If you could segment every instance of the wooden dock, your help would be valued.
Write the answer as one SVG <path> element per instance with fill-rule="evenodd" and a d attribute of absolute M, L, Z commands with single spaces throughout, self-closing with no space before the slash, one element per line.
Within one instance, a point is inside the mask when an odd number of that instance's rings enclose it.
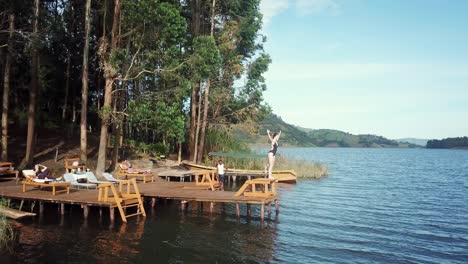
<path fill-rule="evenodd" d="M 165 199 L 178 200 L 181 205 L 181 209 L 184 209 L 187 202 L 192 201 L 210 203 L 210 211 L 213 210 L 214 203 L 230 203 L 236 205 L 236 215 L 240 218 L 240 204 L 247 204 L 247 216 L 250 216 L 250 209 L 251 205 L 259 205 L 261 214 L 260 217 L 263 222 L 265 211 L 265 205 L 268 205 L 268 212 L 270 215 L 272 203 L 276 209 L 276 214 L 279 214 L 279 195 L 274 195 L 267 197 L 258 197 L 236 196 L 234 191 L 219 191 L 188 189 L 183 188 L 194 186 L 194 182 L 177 182 L 157 181 L 144 184 L 137 184 L 140 192 L 145 200 L 150 200 L 154 208 L 157 199 Z M 65 204 L 80 205 L 83 209 L 84 218 L 88 218 L 89 207 L 97 207 L 109 209 L 111 221 L 115 220 L 113 202 L 108 202 L 98 201 L 98 190 L 77 190 L 73 189 L 69 194 L 64 193 L 53 196 L 51 190 L 45 189 L 39 189 L 23 192 L 22 187 L 20 183 L 9 182 L 7 183 L 0 183 L 0 197 L 10 200 L 14 200 L 35 202 L 39 202 L 39 213 L 42 213 L 44 204 L 49 203 L 61 204 L 61 213 L 64 214 L 65 208 Z"/>

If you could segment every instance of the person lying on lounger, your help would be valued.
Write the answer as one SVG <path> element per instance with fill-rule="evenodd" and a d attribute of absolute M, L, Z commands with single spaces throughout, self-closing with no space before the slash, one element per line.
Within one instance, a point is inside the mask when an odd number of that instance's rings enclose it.
<path fill-rule="evenodd" d="M 36 164 L 34 168 L 35 175 L 37 179 L 55 179 L 51 174 L 50 170 L 45 166 L 40 164 Z"/>
<path fill-rule="evenodd" d="M 119 166 L 120 166 L 121 169 L 129 173 L 151 173 L 151 171 L 150 170 L 140 169 L 133 168 L 132 164 L 127 160 L 125 160 L 121 162 Z"/>

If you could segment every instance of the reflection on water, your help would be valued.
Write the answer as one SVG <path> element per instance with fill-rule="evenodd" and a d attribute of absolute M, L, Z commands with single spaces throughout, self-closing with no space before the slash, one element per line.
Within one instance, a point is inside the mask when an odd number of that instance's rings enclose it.
<path fill-rule="evenodd" d="M 320 180 L 302 180 L 296 185 L 278 185 L 281 197 L 279 218 L 273 216 L 261 224 L 258 206 L 252 206 L 252 217 L 245 217 L 246 207 L 241 205 L 241 218 L 237 219 L 234 205 L 216 204 L 211 213 L 209 203 L 189 202 L 185 211 L 180 211 L 180 203 L 162 200 L 158 202 L 156 208 L 147 208 L 148 218 L 131 218 L 127 225 L 109 223 L 107 209 L 101 218 L 98 211 L 93 208 L 87 221 L 83 220 L 81 208 L 67 208 L 66 216 L 61 217 L 56 206 L 46 207 L 42 218 L 22 222 L 18 226 L 18 243 L 13 254 L 0 254 L 0 263 L 223 263 L 347 263 L 351 262 L 368 263 L 465 263 L 468 258 L 468 200 L 468 151 L 381 149 L 302 149 L 282 148 L 283 154 L 325 162 L 331 170 L 331 176 Z"/>

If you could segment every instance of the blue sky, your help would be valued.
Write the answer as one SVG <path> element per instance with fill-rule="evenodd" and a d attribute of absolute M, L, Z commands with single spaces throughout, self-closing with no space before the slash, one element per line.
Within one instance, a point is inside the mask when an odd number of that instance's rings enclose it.
<path fill-rule="evenodd" d="M 394 138 L 413 137 L 429 139 L 462 136 L 468 136 L 468 19 L 466 15 L 468 1 L 458 0 L 300 0 L 261 0 L 261 10 L 264 16 L 264 32 L 268 40 L 265 46 L 273 61 L 266 75 L 268 89 L 264 95 L 267 102 L 272 106 L 274 113 L 282 117 L 286 122 L 309 128 L 330 128 L 357 134 L 369 133 Z"/>

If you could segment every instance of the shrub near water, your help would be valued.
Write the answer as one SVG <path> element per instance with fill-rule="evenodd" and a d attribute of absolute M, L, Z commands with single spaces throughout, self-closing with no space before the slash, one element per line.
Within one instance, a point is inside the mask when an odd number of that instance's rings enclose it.
<path fill-rule="evenodd" d="M 326 165 L 316 162 L 304 161 L 298 160 L 294 160 L 286 159 L 283 155 L 278 155 L 275 161 L 275 165 L 274 170 L 295 170 L 298 178 L 313 178 L 317 179 L 328 175 L 328 168 Z"/>
<path fill-rule="evenodd" d="M 0 252 L 6 250 L 11 250 L 12 242 L 13 244 L 15 234 L 13 229 L 9 223 L 4 213 L 0 211 Z M 0 206 L 5 206 L 5 204 L 4 200 L 0 200 Z"/>

